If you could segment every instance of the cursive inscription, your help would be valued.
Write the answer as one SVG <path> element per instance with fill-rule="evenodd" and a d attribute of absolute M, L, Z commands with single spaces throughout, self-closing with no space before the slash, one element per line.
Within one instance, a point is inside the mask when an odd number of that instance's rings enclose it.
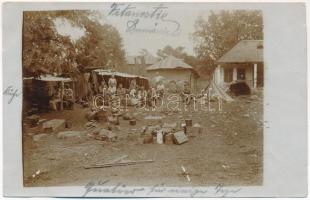
<path fill-rule="evenodd" d="M 18 92 L 20 91 L 12 86 L 9 86 L 4 90 L 3 95 L 8 96 L 9 96 L 8 104 L 11 104 L 13 100 L 22 94 L 22 92 Z"/>
<path fill-rule="evenodd" d="M 181 27 L 179 22 L 175 20 L 169 18 L 168 7 L 163 6 L 163 4 L 159 4 L 158 6 L 152 7 L 148 10 L 139 10 L 130 3 L 113 3 L 110 8 L 108 15 L 116 17 L 125 17 L 130 18 L 126 24 L 126 32 L 139 32 L 150 33 L 163 34 L 168 35 L 175 36 L 179 35 L 181 30 L 180 27 Z M 145 23 L 143 26 L 142 20 L 149 20 L 146 27 Z"/>
<path fill-rule="evenodd" d="M 218 195 L 222 197 L 226 197 L 230 195 L 230 194 L 234 194 L 239 192 L 241 189 L 242 188 L 232 189 L 228 188 L 223 186 L 223 184 L 219 184 L 214 188 L 214 192 L 217 196 Z"/>
<path fill-rule="evenodd" d="M 239 192 L 240 192 L 241 188 L 231 188 L 225 187 L 221 184 L 219 184 L 214 187 L 203 188 L 201 187 L 166 187 L 164 183 L 158 184 L 153 185 L 155 186 L 147 187 L 130 187 L 125 184 L 120 182 L 115 185 L 111 184 L 110 180 L 103 180 L 98 181 L 91 181 L 85 185 L 85 191 L 83 197 L 88 196 L 92 194 L 104 194 L 109 195 L 134 196 L 158 196 L 161 194 L 168 194 L 172 196 L 177 196 L 182 195 L 180 196 L 198 197 L 210 195 L 216 197 L 225 197 L 230 196 Z"/>
<path fill-rule="evenodd" d="M 141 192 L 145 190 L 144 189 L 143 187 L 139 188 L 134 188 L 134 189 L 126 187 L 128 186 L 122 183 L 119 183 L 111 187 L 101 187 L 104 186 L 111 181 L 107 180 L 103 180 L 105 181 L 90 181 L 85 187 L 85 191 L 83 195 L 83 197 L 86 197 L 87 194 L 92 193 L 107 193 L 112 194 L 129 195 L 133 195 L 137 193 L 137 192 Z"/>

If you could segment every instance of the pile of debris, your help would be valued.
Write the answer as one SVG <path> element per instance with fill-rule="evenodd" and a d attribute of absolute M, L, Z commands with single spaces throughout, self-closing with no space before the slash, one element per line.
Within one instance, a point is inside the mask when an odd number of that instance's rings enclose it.
<path fill-rule="evenodd" d="M 111 131 L 101 127 L 100 128 L 99 124 L 95 121 L 94 120 L 89 122 L 86 125 L 87 133 L 87 137 L 91 139 L 101 140 L 102 141 L 115 142 L 117 139 L 117 135 Z"/>
<path fill-rule="evenodd" d="M 57 137 L 62 139 L 64 138 L 75 137 L 81 134 L 74 131 L 65 131 L 67 128 L 67 130 L 71 128 L 72 124 L 70 121 L 66 121 L 65 119 L 53 119 L 49 120 L 45 119 L 40 119 L 40 115 L 32 115 L 28 117 L 27 116 L 24 124 L 26 124 L 31 127 L 29 127 L 28 131 L 30 131 L 27 135 L 32 137 L 33 141 L 38 142 L 44 139 L 45 138 L 47 138 L 48 134 L 53 134 L 58 132 Z"/>
<path fill-rule="evenodd" d="M 136 120 L 137 122 L 136 118 L 127 112 L 122 115 L 123 120 L 128 120 L 130 125 L 134 126 L 135 124 L 136 126 Z"/>
<path fill-rule="evenodd" d="M 58 132 L 66 128 L 66 121 L 63 119 L 53 119 L 48 121 L 47 121 L 43 123 L 42 127 L 44 131 L 44 132 L 48 132 L 50 133 L 54 132 Z"/>
<path fill-rule="evenodd" d="M 93 121 L 94 120 L 98 121 L 105 122 L 108 120 L 108 115 L 107 110 L 94 110 L 92 109 L 85 114 L 85 118 L 89 121 Z"/>
<path fill-rule="evenodd" d="M 196 123 L 193 127 L 192 125 L 192 121 L 191 119 L 187 119 L 184 123 L 170 123 L 172 124 L 165 123 L 162 125 L 152 125 L 146 126 L 142 128 L 143 143 L 146 144 L 151 144 L 155 143 L 160 144 L 177 144 L 179 145 L 185 143 L 189 141 L 188 137 L 194 135 L 203 133 L 203 129 L 200 124 Z"/>

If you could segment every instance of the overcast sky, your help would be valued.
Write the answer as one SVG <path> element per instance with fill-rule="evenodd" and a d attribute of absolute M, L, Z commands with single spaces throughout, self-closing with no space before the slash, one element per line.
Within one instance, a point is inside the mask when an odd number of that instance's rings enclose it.
<path fill-rule="evenodd" d="M 99 10 L 103 17 L 102 21 L 105 23 L 111 24 L 117 28 L 123 40 L 123 44 L 127 55 L 137 55 L 142 49 L 146 49 L 155 56 L 157 51 L 157 50 L 169 45 L 173 47 L 184 46 L 187 53 L 194 54 L 193 43 L 191 36 L 194 31 L 194 25 L 197 18 L 200 15 L 206 18 L 209 15 L 210 11 L 197 6 L 189 8 L 188 6 L 177 6 L 168 4 L 164 4 L 161 8 L 160 3 L 154 3 L 150 4 L 131 4 L 129 9 L 125 10 L 131 12 L 123 12 L 123 16 L 121 16 L 123 11 L 129 4 L 111 6 L 111 4 Z M 60 34 L 69 35 L 74 39 L 80 38 L 85 33 L 81 29 L 72 27 L 72 26 L 60 20 L 56 20 L 57 29 Z M 144 17 L 138 17 L 132 16 L 134 14 L 144 12 Z M 130 16 L 124 16 L 127 14 Z"/>

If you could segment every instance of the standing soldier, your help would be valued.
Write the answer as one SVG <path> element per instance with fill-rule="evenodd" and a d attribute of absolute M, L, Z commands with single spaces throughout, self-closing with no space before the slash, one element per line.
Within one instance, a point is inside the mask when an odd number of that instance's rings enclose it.
<path fill-rule="evenodd" d="M 116 93 L 116 90 L 117 82 L 115 78 L 115 77 L 114 73 L 109 80 L 108 82 L 109 90 L 110 94 L 112 95 Z"/>

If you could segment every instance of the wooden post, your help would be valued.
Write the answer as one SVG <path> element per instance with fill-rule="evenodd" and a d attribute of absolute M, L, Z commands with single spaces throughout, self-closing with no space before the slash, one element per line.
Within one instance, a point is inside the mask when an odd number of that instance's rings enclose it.
<path fill-rule="evenodd" d="M 64 83 L 65 82 L 61 81 L 61 99 L 60 104 L 61 108 L 60 108 L 62 112 L 63 108 L 63 104 L 64 90 Z"/>
<path fill-rule="evenodd" d="M 221 84 L 221 65 L 218 65 L 216 71 L 216 84 Z"/>
<path fill-rule="evenodd" d="M 255 89 L 257 86 L 257 63 L 254 63 L 253 74 L 253 88 Z"/>
<path fill-rule="evenodd" d="M 220 78 L 222 84 L 223 82 L 224 84 L 224 68 L 222 67 L 220 68 L 220 72 L 221 80 Z"/>
<path fill-rule="evenodd" d="M 73 98 L 74 104 L 76 99 L 75 88 L 75 84 L 73 80 L 72 81 L 72 88 L 73 94 Z"/>
<path fill-rule="evenodd" d="M 189 77 L 189 82 L 191 91 L 193 91 L 192 84 L 192 72 L 190 72 Z"/>

